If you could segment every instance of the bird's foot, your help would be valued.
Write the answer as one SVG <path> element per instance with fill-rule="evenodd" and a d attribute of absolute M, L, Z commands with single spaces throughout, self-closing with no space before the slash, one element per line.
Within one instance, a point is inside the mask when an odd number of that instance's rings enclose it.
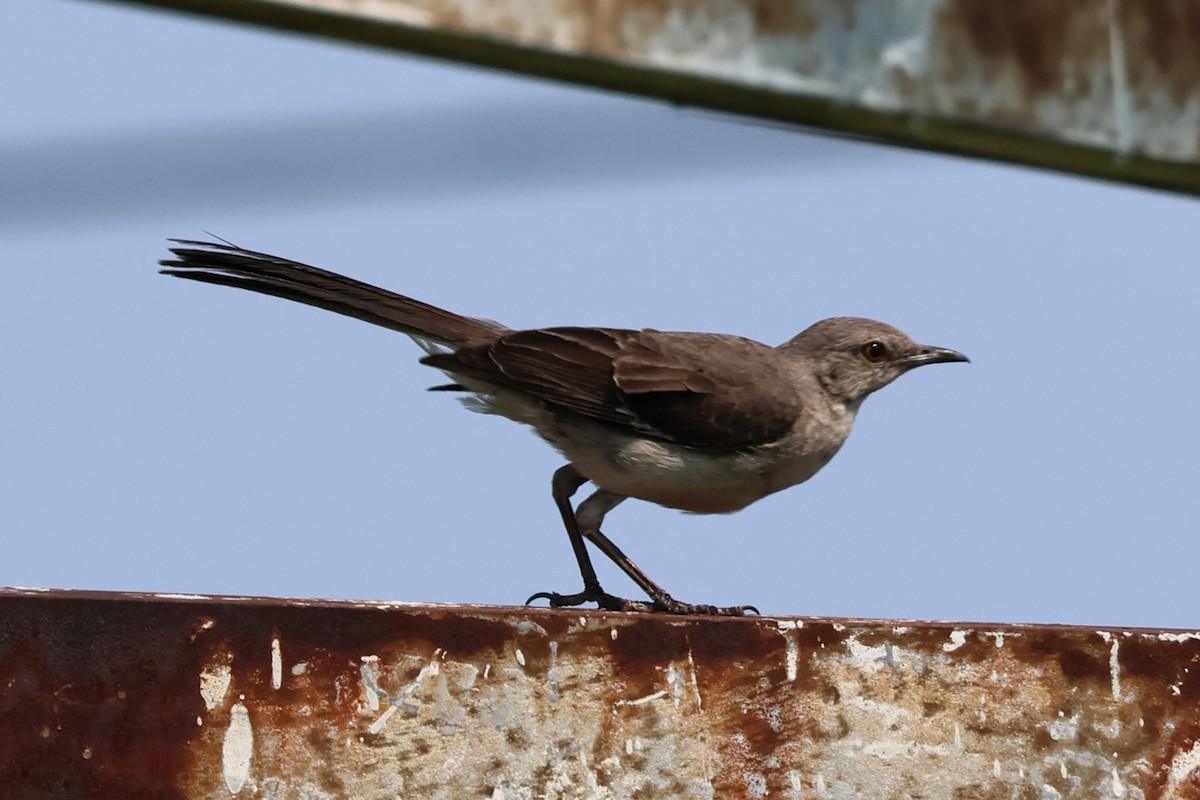
<path fill-rule="evenodd" d="M 564 595 L 556 592 L 537 592 L 526 600 L 525 605 L 530 605 L 536 600 L 543 599 L 547 600 L 551 608 L 562 608 L 575 607 L 590 602 L 595 602 L 600 610 L 631 612 L 649 612 L 657 610 L 653 604 L 648 602 L 634 601 L 615 596 L 603 591 L 599 586 L 576 593 Z"/>
<path fill-rule="evenodd" d="M 759 614 L 758 609 L 751 605 L 747 605 L 723 607 L 709 604 L 695 604 L 687 603 L 676 600 L 664 592 L 661 596 L 655 597 L 651 605 L 651 610 L 661 613 L 680 615 L 719 616 L 743 616 L 748 613 Z"/>
<path fill-rule="evenodd" d="M 707 604 L 693 604 L 677 601 L 665 592 L 649 601 L 634 601 L 618 597 L 605 592 L 599 586 L 573 594 L 566 595 L 555 592 L 539 592 L 529 597 L 525 604 L 529 605 L 536 600 L 543 599 L 547 600 L 551 608 L 564 608 L 578 606 L 588 602 L 595 602 L 600 610 L 627 612 L 662 613 L 677 615 L 722 616 L 743 616 L 748 613 L 759 614 L 758 609 L 750 605 L 724 607 Z"/>

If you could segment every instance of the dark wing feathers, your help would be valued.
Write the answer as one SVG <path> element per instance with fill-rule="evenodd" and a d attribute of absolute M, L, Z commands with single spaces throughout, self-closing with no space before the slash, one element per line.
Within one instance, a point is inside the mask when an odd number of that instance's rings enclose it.
<path fill-rule="evenodd" d="M 426 357 L 422 362 L 455 374 L 526 393 L 556 407 L 647 436 L 705 450 L 736 450 L 772 442 L 790 430 L 800 412 L 797 396 L 771 347 L 745 339 L 722 335 L 594 328 L 554 328 L 507 333 L 492 342 Z"/>
<path fill-rule="evenodd" d="M 741 337 L 696 333 L 683 335 L 646 332 L 632 349 L 615 360 L 614 380 L 634 414 L 673 441 L 707 449 L 738 449 L 772 442 L 788 432 L 801 412 L 798 393 L 771 347 Z"/>
<path fill-rule="evenodd" d="M 529 394 L 543 401 L 588 417 L 620 425 L 633 425 L 633 415 L 622 409 L 618 391 L 612 381 L 612 360 L 620 351 L 619 338 L 632 332 L 587 328 L 554 328 L 512 332 L 488 344 L 463 348 L 450 353 L 430 355 L 422 359 L 422 363 L 443 369 L 453 374 L 476 379 Z"/>

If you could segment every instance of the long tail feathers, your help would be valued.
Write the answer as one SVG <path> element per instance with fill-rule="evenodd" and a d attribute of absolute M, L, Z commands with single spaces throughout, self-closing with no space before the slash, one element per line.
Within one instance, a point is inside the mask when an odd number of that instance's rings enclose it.
<path fill-rule="evenodd" d="M 427 350 L 430 342 L 453 346 L 492 338 L 508 329 L 494 322 L 467 317 L 325 270 L 268 254 L 247 250 L 230 244 L 172 239 L 174 259 L 160 260 L 161 273 L 190 280 L 240 288 L 287 299 L 332 311 L 413 336 Z"/>

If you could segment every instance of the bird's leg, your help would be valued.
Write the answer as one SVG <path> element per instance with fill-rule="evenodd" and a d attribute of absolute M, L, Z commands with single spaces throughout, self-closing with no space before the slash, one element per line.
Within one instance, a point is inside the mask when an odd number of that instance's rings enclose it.
<path fill-rule="evenodd" d="M 693 604 L 677 601 L 644 573 L 620 548 L 601 532 L 600 526 L 606 514 L 624 500 L 625 496 L 600 489 L 580 504 L 575 516 L 579 533 L 591 542 L 645 592 L 653 601 L 649 604 L 626 601 L 626 607 L 620 610 L 635 611 L 655 611 L 677 614 L 738 616 L 751 612 L 758 613 L 753 606 L 742 606 L 720 607 L 709 604 Z"/>
<path fill-rule="evenodd" d="M 587 479 L 570 463 L 556 470 L 552 479 L 552 495 L 561 515 L 585 585 L 582 592 L 566 595 L 555 592 L 540 592 L 533 595 L 526 601 L 527 605 L 536 599 L 547 599 L 551 607 L 572 607 L 588 602 L 596 602 L 601 609 L 622 611 L 629 610 L 648 610 L 645 604 L 640 604 L 610 595 L 604 591 L 600 585 L 578 525 L 575 512 L 569 501 L 575 492 Z"/>

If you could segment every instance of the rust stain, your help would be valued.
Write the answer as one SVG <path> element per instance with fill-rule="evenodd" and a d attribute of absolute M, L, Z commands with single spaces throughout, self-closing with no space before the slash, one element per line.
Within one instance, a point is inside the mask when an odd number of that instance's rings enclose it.
<path fill-rule="evenodd" d="M 1195 99 L 1198 92 L 1197 78 L 1200 74 L 1200 51 L 1195 45 L 1200 39 L 1200 5 L 1193 0 L 1160 0 L 1150 3 L 1124 1 L 1119 4 L 1121 24 L 1133 56 L 1128 59 L 1131 82 L 1140 89 L 1139 94 L 1149 93 L 1160 87 L 1167 93 L 1174 104 L 1181 107 L 1190 99 Z"/>
<path fill-rule="evenodd" d="M 1200 798 L 1200 633 L 814 619 L 702 619 L 550 610 L 6 591 L 0 592 L 0 783 L 12 797 L 521 797 L 899 797 L 952 798 L 1095 797 Z"/>
<path fill-rule="evenodd" d="M 967 35 L 973 55 L 985 61 L 1010 63 L 1020 74 L 1025 92 L 1033 93 L 1053 91 L 1062 84 L 1063 64 L 1069 52 L 1067 32 L 1071 24 L 1094 3 L 1089 0 L 1062 1 L 1050 4 L 1037 0 L 1009 0 L 1003 3 L 980 3 L 969 0 L 955 0 L 942 5 L 940 25 L 948 29 L 960 29 Z"/>

